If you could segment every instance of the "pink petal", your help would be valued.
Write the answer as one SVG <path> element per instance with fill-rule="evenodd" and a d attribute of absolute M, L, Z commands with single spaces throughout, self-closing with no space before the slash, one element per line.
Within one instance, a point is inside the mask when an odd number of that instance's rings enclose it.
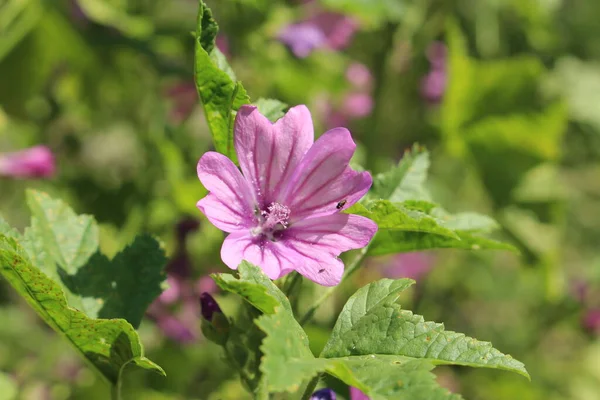
<path fill-rule="evenodd" d="M 291 109 L 278 121 L 274 125 L 267 119 L 253 106 L 243 106 L 238 112 L 235 124 L 235 147 L 243 174 L 255 190 L 255 195 L 262 209 L 277 199 L 279 191 L 284 187 L 304 155 L 313 143 L 313 127 L 310 113 L 305 106 L 298 106 Z"/>
<path fill-rule="evenodd" d="M 326 252 L 333 256 L 337 256 L 341 253 L 353 249 L 357 249 L 366 246 L 375 234 L 378 228 L 376 223 L 369 219 L 358 215 L 344 214 L 337 213 L 330 215 L 314 218 L 307 218 L 294 224 L 284 232 L 288 240 L 305 244 L 316 250 Z"/>
<path fill-rule="evenodd" d="M 307 278 L 323 286 L 334 286 L 340 283 L 344 269 L 344 264 L 340 259 L 328 252 L 318 248 L 313 245 L 298 240 L 291 239 L 274 243 L 281 253 L 294 260 L 293 266 L 296 271 Z"/>
<path fill-rule="evenodd" d="M 214 152 L 207 152 L 201 158 L 197 167 L 198 177 L 202 183 L 211 193 L 199 201 L 197 206 L 216 227 L 227 232 L 237 230 L 251 225 L 253 220 L 254 204 L 253 195 L 248 184 L 231 160 L 221 154 Z"/>
<path fill-rule="evenodd" d="M 242 260 L 245 260 L 260 267 L 270 279 L 277 279 L 290 271 L 294 261 L 280 251 L 278 247 L 272 242 L 253 236 L 248 231 L 241 231 L 229 234 L 223 243 L 221 250 L 221 257 L 224 263 L 231 269 L 237 269 Z"/>
<path fill-rule="evenodd" d="M 289 205 L 293 212 L 292 219 L 297 220 L 322 213 L 330 213 L 338 211 L 338 202 L 344 202 L 340 209 L 348 207 L 360 199 L 368 190 L 372 183 L 372 178 L 368 172 L 359 173 L 348 168 L 348 164 L 354 152 L 356 146 L 352 139 L 348 130 L 344 128 L 336 128 L 327 132 L 317 140 L 301 161 L 289 182 L 286 193 L 282 197 L 282 203 Z"/>

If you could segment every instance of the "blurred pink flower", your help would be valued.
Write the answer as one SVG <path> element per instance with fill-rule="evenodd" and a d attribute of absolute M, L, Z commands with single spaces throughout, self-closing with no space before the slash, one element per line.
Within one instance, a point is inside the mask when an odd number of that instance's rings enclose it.
<path fill-rule="evenodd" d="M 324 286 L 333 286 L 339 284 L 345 265 L 338 257 L 341 252 L 364 247 L 377 231 L 377 225 L 367 218 L 340 212 L 355 203 L 366 194 L 372 183 L 371 174 L 354 171 L 348 165 L 356 147 L 349 131 L 344 128 L 331 129 L 315 141 L 311 114 L 304 105 L 292 107 L 283 117 L 273 124 L 254 107 L 246 105 L 239 108 L 234 125 L 234 143 L 242 173 L 229 158 L 217 152 L 206 152 L 198 162 L 198 177 L 210 193 L 198 202 L 197 206 L 214 226 L 229 233 L 222 246 L 221 259 L 229 267 L 235 270 L 243 259 L 260 266 L 270 279 L 277 279 L 295 270 L 309 279 Z"/>
<path fill-rule="evenodd" d="M 371 89 L 373 79 L 370 71 L 367 66 L 361 63 L 355 62 L 351 63 L 346 71 L 346 77 L 349 82 L 356 88 L 362 90 L 367 91 Z"/>
<path fill-rule="evenodd" d="M 194 82 L 181 82 L 169 86 L 165 91 L 165 97 L 171 101 L 172 107 L 169 111 L 169 118 L 173 124 L 178 124 L 186 120 L 189 116 L 198 102 L 198 98 L 196 88 Z"/>
<path fill-rule="evenodd" d="M 393 256 L 390 261 L 383 266 L 383 275 L 389 278 L 409 278 L 417 281 L 426 275 L 434 266 L 432 256 L 422 252 L 413 252 L 411 253 L 404 253 Z"/>
<path fill-rule="evenodd" d="M 5 176 L 15 178 L 49 178 L 55 175 L 56 169 L 55 157 L 48 147 L 42 145 L 12 153 L 6 153 L 0 154 L 0 176 Z"/>
<path fill-rule="evenodd" d="M 288 25 L 279 32 L 278 38 L 282 43 L 286 44 L 295 55 L 300 58 L 304 58 L 311 54 L 315 49 L 326 48 L 333 50 L 341 50 L 348 46 L 354 33 L 358 29 L 358 25 L 353 19 L 342 14 L 327 12 L 323 12 L 316 15 L 304 21 Z"/>
<path fill-rule="evenodd" d="M 369 400 L 369 397 L 363 393 L 363 392 L 358 389 L 354 387 L 350 387 L 350 400 Z"/>
<path fill-rule="evenodd" d="M 345 97 L 344 102 L 342 108 L 343 113 L 352 118 L 362 118 L 370 114 L 373 108 L 373 100 L 371 95 L 363 93 L 351 93 Z"/>
<path fill-rule="evenodd" d="M 218 34 L 216 38 L 215 43 L 217 47 L 226 57 L 230 57 L 231 53 L 230 52 L 229 40 L 228 40 L 227 36 L 226 36 L 222 34 Z"/>
<path fill-rule="evenodd" d="M 446 89 L 447 81 L 447 71 L 446 67 L 447 49 L 443 43 L 439 42 L 433 42 L 429 47 L 427 51 L 427 56 L 431 66 L 430 72 L 425 76 L 421 82 L 421 95 L 427 102 L 433 105 L 437 104 L 441 102 Z"/>
<path fill-rule="evenodd" d="M 583 327 L 589 331 L 596 334 L 600 334 L 600 309 L 590 309 L 584 314 L 582 322 Z"/>

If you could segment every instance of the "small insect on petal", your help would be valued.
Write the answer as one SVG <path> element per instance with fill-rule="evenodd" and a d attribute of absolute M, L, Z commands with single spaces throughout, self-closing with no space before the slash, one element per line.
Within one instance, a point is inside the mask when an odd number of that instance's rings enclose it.
<path fill-rule="evenodd" d="M 344 199 L 344 200 L 341 201 L 337 203 L 336 208 L 337 209 L 339 210 L 342 209 L 347 202 L 348 201 Z"/>

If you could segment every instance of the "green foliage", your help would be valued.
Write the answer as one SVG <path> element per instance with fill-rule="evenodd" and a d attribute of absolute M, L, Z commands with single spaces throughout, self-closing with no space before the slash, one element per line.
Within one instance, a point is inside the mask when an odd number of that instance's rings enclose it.
<path fill-rule="evenodd" d="M 401 0 L 325 0 L 324 5 L 328 8 L 354 16 L 368 26 L 375 27 L 382 25 L 387 21 L 398 22 L 403 17 L 406 6 L 405 1 Z"/>
<path fill-rule="evenodd" d="M 272 99 L 259 98 L 255 103 L 261 113 L 266 117 L 272 122 L 276 121 L 284 115 L 285 111 L 288 107 L 288 105 L 278 100 Z"/>
<path fill-rule="evenodd" d="M 142 346 L 134 326 L 138 326 L 148 306 L 161 292 L 165 276 L 163 270 L 166 260 L 164 253 L 155 239 L 149 236 L 141 236 L 112 260 L 98 252 L 98 227 L 93 217 L 85 215 L 78 216 L 62 201 L 53 199 L 43 192 L 27 191 L 27 202 L 32 212 L 31 225 L 22 236 L 0 219 L 0 231 L 2 243 L 2 274 L 15 289 L 53 329 L 66 336 L 74 346 L 109 382 L 116 385 L 127 365 L 134 365 L 144 369 L 154 370 L 164 375 L 161 368 L 144 357 Z"/>
<path fill-rule="evenodd" d="M 266 275 L 257 267 L 243 260 L 238 269 L 239 279 L 234 278 L 231 274 L 213 274 L 212 277 L 220 288 L 226 291 L 238 294 L 253 306 L 262 312 L 270 314 L 274 312 L 276 307 L 280 306 L 284 307 L 286 311 L 291 311 L 291 306 L 288 299 Z"/>
<path fill-rule="evenodd" d="M 25 37 L 38 21 L 42 14 L 43 9 L 41 3 L 37 0 L 20 1 L 18 0 L 8 0 L 0 4 L 0 14 L 2 18 L 0 21 L 0 61 Z"/>
<path fill-rule="evenodd" d="M 74 274 L 62 274 L 62 280 L 71 292 L 81 297 L 86 314 L 91 317 L 104 319 L 123 318 L 134 326 L 138 327 L 146 310 L 154 300 L 162 293 L 165 276 L 163 269 L 166 264 L 166 259 L 163 251 L 156 240 L 148 235 L 140 235 L 133 242 L 111 260 L 101 253 L 97 253 L 91 257 L 87 264 Z"/>
<path fill-rule="evenodd" d="M 424 186 L 430 164 L 429 154 L 425 149 L 415 145 L 411 151 L 406 151 L 398 165 L 389 170 L 388 172 L 375 176 L 373 184 L 373 188 L 370 194 L 373 197 L 389 200 L 392 202 L 400 202 L 408 200 L 429 200 L 429 196 Z"/>
<path fill-rule="evenodd" d="M 484 184 L 498 209 L 507 205 L 512 201 L 510 194 L 524 177 L 527 171 L 544 162 L 556 160 L 560 157 L 563 136 L 567 127 L 567 106 L 559 99 L 541 97 L 541 82 L 545 69 L 538 57 L 522 56 L 490 61 L 480 61 L 468 57 L 466 40 L 457 23 L 451 21 L 447 27 L 449 54 L 449 75 L 450 79 L 441 110 L 441 130 L 449 149 L 455 153 L 475 162 Z M 511 165 L 507 167 L 503 161 L 511 158 Z"/>
<path fill-rule="evenodd" d="M 400 293 L 415 282 L 408 279 L 394 281 L 387 279 L 376 282 L 361 289 L 349 299 L 338 319 L 333 332 L 321 356 L 317 358 L 311 353 L 307 335 L 295 318 L 283 293 L 255 266 L 244 262 L 240 267 L 240 279 L 225 278 L 225 274 L 215 275 L 220 288 L 240 295 L 250 304 L 263 312 L 254 322 L 265 334 L 260 346 L 262 382 L 269 392 L 297 392 L 303 383 L 324 371 L 347 384 L 359 388 L 373 399 L 397 398 L 402 399 L 460 399 L 459 395 L 453 395 L 438 386 L 430 371 L 434 365 L 449 364 L 505 369 L 528 376 L 522 364 L 492 348 L 489 343 L 480 342 L 457 333 L 445 331 L 442 325 L 423 321 L 422 317 L 403 310 L 395 303 Z M 268 286 L 261 291 L 263 282 Z"/>
<path fill-rule="evenodd" d="M 220 56 L 218 65 L 210 55 L 214 50 L 214 41 L 218 28 L 209 8 L 200 1 L 196 33 L 195 58 L 195 81 L 197 90 L 202 102 L 215 146 L 216 150 L 224 154 L 233 160 L 237 160 L 233 146 L 233 124 L 236 110 L 242 105 L 250 103 L 250 99 L 240 82 L 234 81 L 228 73 L 230 69 L 224 67 L 226 61 Z"/>
<path fill-rule="evenodd" d="M 379 229 L 369 248 L 369 255 L 380 255 L 440 248 L 453 248 L 471 250 L 487 249 L 506 250 L 516 250 L 513 246 L 481 236 L 498 228 L 498 224 L 490 217 L 474 213 L 461 213 L 452 215 L 434 203 L 429 202 L 430 197 L 425 186 L 429 165 L 429 153 L 416 145 L 411 151 L 407 151 L 397 166 L 385 173 L 377 175 L 374 180 L 372 193 L 367 201 L 356 204 L 346 211 L 367 217 L 378 223 Z"/>
<path fill-rule="evenodd" d="M 145 18 L 130 15 L 124 7 L 125 3 L 121 2 L 114 2 L 99 0 L 76 0 L 79 5 L 88 18 L 99 24 L 109 26 L 117 29 L 125 35 L 135 38 L 145 38 L 151 35 L 154 29 L 152 22 Z"/>
<path fill-rule="evenodd" d="M 529 376 L 522 363 L 494 349 L 490 343 L 477 341 L 462 334 L 444 330 L 443 324 L 424 321 L 423 317 L 402 309 L 396 302 L 399 295 L 412 282 L 408 280 L 395 281 L 387 279 L 382 279 L 359 289 L 349 300 L 339 316 L 331 336 L 321 355 L 328 358 L 358 355 L 383 354 L 397 355 L 428 360 L 434 364 L 451 364 L 502 369 L 518 373 L 529 378 Z"/>
<path fill-rule="evenodd" d="M 69 307 L 60 286 L 32 264 L 25 250 L 12 238 L 0 234 L 0 255 L 2 275 L 13 287 L 36 311 L 46 323 L 69 340 L 80 354 L 112 384 L 117 385 L 123 371 L 129 363 L 144 369 L 149 369 L 164 375 L 164 371 L 145 357 L 137 333 L 127 321 L 119 319 L 107 320 L 89 318 L 82 312 Z"/>

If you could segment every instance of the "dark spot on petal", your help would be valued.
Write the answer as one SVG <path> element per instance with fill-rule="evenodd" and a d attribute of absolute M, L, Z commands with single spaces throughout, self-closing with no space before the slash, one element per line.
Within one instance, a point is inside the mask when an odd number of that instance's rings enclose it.
<path fill-rule="evenodd" d="M 325 269 L 321 269 L 317 272 L 320 273 L 326 272 L 325 271 Z"/>

